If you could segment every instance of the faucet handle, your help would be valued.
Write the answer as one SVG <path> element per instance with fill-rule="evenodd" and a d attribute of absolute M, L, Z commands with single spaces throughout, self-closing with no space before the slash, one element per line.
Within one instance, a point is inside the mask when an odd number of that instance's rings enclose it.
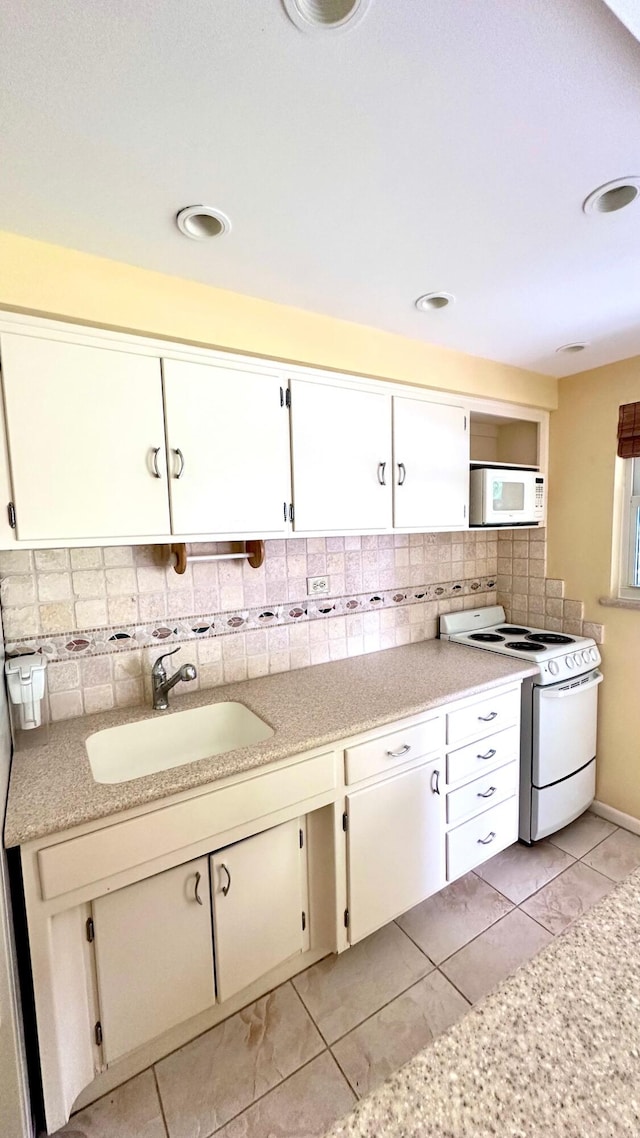
<path fill-rule="evenodd" d="M 160 655 L 155 661 L 152 668 L 152 675 L 164 676 L 165 670 L 163 663 L 164 659 L 175 654 L 181 650 L 181 646 L 180 645 L 171 651 Z"/>

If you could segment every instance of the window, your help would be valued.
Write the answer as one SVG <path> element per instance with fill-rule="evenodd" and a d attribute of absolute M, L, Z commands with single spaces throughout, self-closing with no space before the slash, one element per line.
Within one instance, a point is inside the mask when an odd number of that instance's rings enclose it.
<path fill-rule="evenodd" d="M 623 533 L 620 562 L 620 580 L 619 595 L 628 599 L 634 599 L 640 603 L 640 458 L 625 459 L 626 472 L 624 494 Z"/>

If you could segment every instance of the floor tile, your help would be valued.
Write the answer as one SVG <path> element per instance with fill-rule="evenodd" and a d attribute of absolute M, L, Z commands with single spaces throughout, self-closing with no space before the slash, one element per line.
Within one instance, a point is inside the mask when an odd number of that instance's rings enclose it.
<path fill-rule="evenodd" d="M 516 843 L 494 857 L 476 870 L 477 874 L 516 904 L 522 901 L 541 888 L 571 864 L 574 859 L 556 846 L 550 844 L 546 839 L 531 846 Z"/>
<path fill-rule="evenodd" d="M 640 837 L 625 830 L 618 829 L 615 833 L 608 837 L 582 859 L 585 864 L 598 871 L 615 881 L 619 881 L 640 866 Z"/>
<path fill-rule="evenodd" d="M 156 1065 L 157 1078 L 170 1138 L 202 1138 L 226 1123 L 324 1049 L 322 1040 L 291 985 L 287 983 L 199 1037 Z"/>
<path fill-rule="evenodd" d="M 440 892 L 420 904 L 398 919 L 397 924 L 410 936 L 435 964 L 440 963 L 512 909 L 513 904 L 475 874 L 469 873 Z"/>
<path fill-rule="evenodd" d="M 148 1069 L 72 1117 L 69 1123 L 55 1133 L 66 1138 L 167 1138 L 153 1071 Z"/>
<path fill-rule="evenodd" d="M 441 966 L 441 970 L 470 1001 L 474 1003 L 514 972 L 519 966 L 530 959 L 553 939 L 552 935 L 523 912 L 514 910 L 483 933 L 475 940 L 460 950 Z"/>
<path fill-rule="evenodd" d="M 330 956 L 294 978 L 293 983 L 325 1039 L 331 1043 L 350 1030 L 433 969 L 433 965 L 395 924 L 391 923 L 340 955 Z"/>
<path fill-rule="evenodd" d="M 325 1052 L 276 1088 L 217 1133 L 215 1138 L 321 1138 L 332 1124 L 352 1109 L 357 1100 L 329 1052 Z"/>
<path fill-rule="evenodd" d="M 554 935 L 562 931 L 571 923 L 594 905 L 614 887 L 614 882 L 581 862 L 576 862 L 541 890 L 522 904 L 521 908 Z"/>
<path fill-rule="evenodd" d="M 434 971 L 335 1044 L 333 1048 L 334 1055 L 359 1097 L 364 1097 L 402 1065 L 431 1043 L 433 1039 L 462 1017 L 469 1009 L 469 1004 L 440 972 Z"/>
<path fill-rule="evenodd" d="M 550 836 L 549 841 L 574 857 L 581 858 L 606 837 L 615 832 L 617 828 L 614 824 L 589 812 L 586 812 L 568 826 Z"/>

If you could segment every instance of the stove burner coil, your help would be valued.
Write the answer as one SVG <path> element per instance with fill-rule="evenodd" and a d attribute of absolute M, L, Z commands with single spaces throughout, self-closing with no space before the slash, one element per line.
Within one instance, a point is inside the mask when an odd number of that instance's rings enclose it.
<path fill-rule="evenodd" d="M 561 645 L 574 643 L 574 638 L 565 635 L 549 632 L 541 632 L 539 633 L 531 633 L 527 635 L 526 639 L 537 644 L 548 645 Z"/>
<path fill-rule="evenodd" d="M 516 642 L 507 642 L 505 646 L 507 648 L 525 652 L 530 652 L 539 651 L 540 645 L 523 641 L 518 641 Z"/>
<path fill-rule="evenodd" d="M 477 633 L 469 635 L 469 639 L 475 641 L 496 643 L 500 643 L 504 642 L 504 637 L 493 633 Z"/>
<path fill-rule="evenodd" d="M 497 632 L 502 633 L 509 635 L 524 635 L 528 633 L 530 629 L 521 627 L 511 626 L 504 626 L 506 627 L 501 627 L 496 630 Z"/>

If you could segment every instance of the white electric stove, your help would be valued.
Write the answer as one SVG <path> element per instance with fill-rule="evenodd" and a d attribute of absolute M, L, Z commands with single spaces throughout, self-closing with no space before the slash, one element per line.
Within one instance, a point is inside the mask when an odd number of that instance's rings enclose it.
<path fill-rule="evenodd" d="M 543 838 L 567 825 L 586 810 L 594 799 L 597 713 L 597 689 L 603 678 L 597 666 L 602 661 L 594 639 L 508 623 L 501 605 L 449 614 L 440 617 L 440 637 L 467 646 L 529 660 L 538 667 L 538 674 L 522 685 L 521 773 L 520 782 L 520 839 L 529 843 Z"/>

